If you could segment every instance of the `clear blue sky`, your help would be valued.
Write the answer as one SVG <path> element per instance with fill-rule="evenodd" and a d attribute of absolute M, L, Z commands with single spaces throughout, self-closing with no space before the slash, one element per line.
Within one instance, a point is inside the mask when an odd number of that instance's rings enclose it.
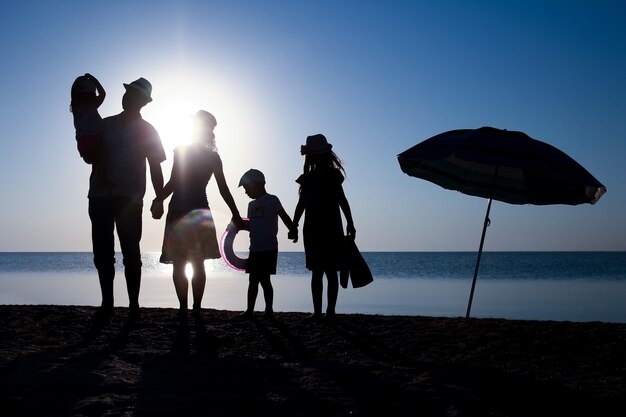
<path fill-rule="evenodd" d="M 218 117 L 217 140 L 231 190 L 243 214 L 250 200 L 236 185 L 242 173 L 253 166 L 266 174 L 268 191 L 277 195 L 291 215 L 297 199 L 296 179 L 304 162 L 298 151 L 308 134 L 324 133 L 344 160 L 348 176 L 344 188 L 353 208 L 359 248 L 369 251 L 477 251 L 487 200 L 444 189 L 401 173 L 395 155 L 425 139 L 446 130 L 490 126 L 523 132 L 564 150 L 609 189 L 596 205 L 518 206 L 494 201 L 484 250 L 626 250 L 626 139 L 623 128 L 626 115 L 626 4 L 621 1 L 445 1 L 174 1 L 24 1 L 5 4 L 0 19 L 1 140 L 0 145 L 0 251 L 91 251 L 90 225 L 87 213 L 88 167 L 77 155 L 68 95 L 74 78 L 88 71 L 98 77 L 109 94 L 99 112 L 105 117 L 120 112 L 124 84 L 143 76 L 152 82 L 154 101 L 142 111 L 160 132 L 168 155 L 163 174 L 169 179 L 173 146 L 190 140 L 182 127 L 188 116 L 202 107 Z M 145 201 L 143 251 L 160 251 L 164 221 L 151 220 L 147 209 L 154 194 L 149 186 Z M 213 181 L 207 189 L 219 232 L 230 219 Z M 286 230 L 281 226 L 280 251 L 303 250 L 286 239 Z M 248 247 L 238 238 L 240 249 Z"/>

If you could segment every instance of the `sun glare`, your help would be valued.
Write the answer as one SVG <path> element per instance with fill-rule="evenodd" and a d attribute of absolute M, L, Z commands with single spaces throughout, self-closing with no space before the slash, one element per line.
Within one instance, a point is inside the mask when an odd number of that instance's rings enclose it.
<path fill-rule="evenodd" d="M 193 266 L 189 263 L 188 263 L 185 268 L 185 275 L 190 282 L 193 276 Z"/>
<path fill-rule="evenodd" d="M 166 101 L 162 103 L 154 103 L 152 108 L 146 108 L 145 117 L 158 131 L 167 154 L 180 145 L 191 143 L 194 125 L 193 118 L 194 110 L 190 107 L 189 103 L 180 100 L 178 101 Z"/>

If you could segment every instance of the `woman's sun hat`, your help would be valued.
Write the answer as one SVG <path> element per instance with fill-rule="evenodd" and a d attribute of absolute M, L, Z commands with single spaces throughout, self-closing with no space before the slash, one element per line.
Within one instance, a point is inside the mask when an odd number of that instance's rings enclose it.
<path fill-rule="evenodd" d="M 144 78 L 140 78 L 128 84 L 124 83 L 123 84 L 127 92 L 130 90 L 138 93 L 142 96 L 148 101 L 146 102 L 152 102 L 151 94 L 152 90 L 152 86 L 150 82 Z"/>
<path fill-rule="evenodd" d="M 306 145 L 302 145 L 300 151 L 302 155 L 313 155 L 328 152 L 332 149 L 332 145 L 328 143 L 326 137 L 321 134 L 316 134 L 307 137 L 306 141 Z"/>

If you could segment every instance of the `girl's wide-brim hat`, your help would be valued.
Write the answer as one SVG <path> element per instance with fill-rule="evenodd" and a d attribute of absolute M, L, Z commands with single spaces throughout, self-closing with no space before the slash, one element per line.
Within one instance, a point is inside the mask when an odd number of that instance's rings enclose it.
<path fill-rule="evenodd" d="M 126 91 L 133 91 L 140 94 L 148 102 L 152 102 L 151 94 L 152 90 L 152 86 L 150 82 L 144 78 L 140 78 L 128 84 L 124 83 L 124 88 L 125 86 Z"/>
<path fill-rule="evenodd" d="M 301 155 L 314 155 L 323 153 L 328 152 L 332 149 L 332 145 L 328 143 L 326 137 L 321 134 L 315 134 L 307 137 L 306 141 L 306 145 L 301 145 Z"/>

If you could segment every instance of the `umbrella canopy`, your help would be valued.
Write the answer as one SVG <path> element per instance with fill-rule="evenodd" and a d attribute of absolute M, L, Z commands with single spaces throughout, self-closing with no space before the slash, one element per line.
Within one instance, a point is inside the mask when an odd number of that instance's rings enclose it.
<path fill-rule="evenodd" d="M 427 180 L 447 189 L 459 191 L 465 194 L 489 198 L 466 315 L 469 318 L 486 230 L 490 223 L 489 214 L 493 199 L 513 204 L 551 205 L 556 204 L 576 205 L 586 203 L 595 204 L 606 191 L 605 187 L 577 162 L 560 150 L 548 144 L 532 138 L 522 132 L 497 129 L 490 126 L 476 129 L 464 129 L 447 131 L 423 141 L 397 156 L 402 171 L 411 176 Z"/>
<path fill-rule="evenodd" d="M 398 159 L 402 171 L 411 176 L 424 179 L 439 185 L 444 188 L 458 191 L 470 195 L 493 199 L 513 204 L 529 204 L 538 205 L 561 204 L 575 205 L 585 203 L 594 204 L 606 192 L 606 188 L 578 163 L 563 152 L 553 146 L 530 137 L 522 132 L 497 129 L 492 127 L 483 127 L 478 129 L 451 130 L 432 137 L 399 154 Z"/>

